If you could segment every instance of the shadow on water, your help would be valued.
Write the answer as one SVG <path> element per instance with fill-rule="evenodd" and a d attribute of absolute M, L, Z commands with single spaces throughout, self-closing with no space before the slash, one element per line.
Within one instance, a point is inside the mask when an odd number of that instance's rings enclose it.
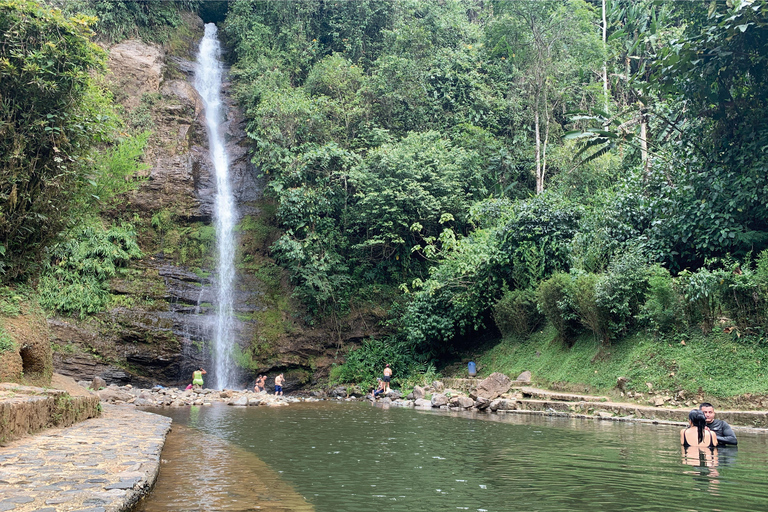
<path fill-rule="evenodd" d="M 153 497 L 170 505 L 146 510 L 263 510 L 272 503 L 264 498 L 283 500 L 272 509 L 308 510 L 309 505 L 319 512 L 378 510 L 411 512 L 416 510 L 535 511 L 768 511 L 768 435 L 741 432 L 739 449 L 721 449 L 716 460 L 687 460 L 679 445 L 679 427 L 670 426 L 521 415 L 498 415 L 425 411 L 326 402 L 299 404 L 279 408 L 263 407 L 238 408 L 216 405 L 197 410 L 169 409 L 154 411 L 173 417 L 175 426 L 187 425 L 199 433 L 188 437 L 200 453 L 178 467 L 183 471 L 205 475 L 181 485 L 181 477 L 171 477 L 166 463 Z M 209 492 L 216 494 L 221 504 L 202 507 L 178 506 L 182 499 L 199 500 Z M 246 502 L 253 508 L 225 508 L 230 493 L 236 497 L 240 507 Z M 219 480 L 231 477 L 235 484 L 222 492 Z M 182 498 L 180 487 L 193 487 L 193 498 Z M 213 464 L 213 474 L 207 473 L 204 464 Z M 168 478 L 174 479 L 170 487 L 163 485 Z"/>

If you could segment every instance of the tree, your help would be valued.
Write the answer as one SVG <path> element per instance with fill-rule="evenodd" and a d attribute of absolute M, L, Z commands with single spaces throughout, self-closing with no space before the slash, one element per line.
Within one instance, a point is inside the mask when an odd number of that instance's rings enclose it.
<path fill-rule="evenodd" d="M 592 69 L 598 69 L 602 60 L 602 43 L 592 24 L 595 17 L 591 7 L 581 0 L 569 0 L 553 2 L 499 2 L 498 8 L 502 15 L 498 22 L 507 29 L 498 32 L 496 38 L 503 38 L 504 45 L 497 39 L 494 44 L 498 48 L 506 47 L 506 58 L 510 60 L 522 90 L 527 97 L 533 122 L 535 161 L 536 193 L 543 193 L 547 171 L 547 152 L 551 130 L 555 121 L 555 111 L 570 105 L 592 82 Z"/>
<path fill-rule="evenodd" d="M 107 114 L 110 109 L 103 93 L 93 84 L 92 71 L 101 69 L 105 53 L 89 39 L 93 34 L 89 26 L 96 20 L 82 16 L 68 19 L 58 10 L 44 8 L 36 2 L 28 0 L 0 0 L 0 106 L 0 271 L 9 279 L 33 273 L 45 247 L 66 224 L 70 198 L 83 182 L 87 173 L 81 161 L 93 142 L 98 142 L 111 126 Z"/>

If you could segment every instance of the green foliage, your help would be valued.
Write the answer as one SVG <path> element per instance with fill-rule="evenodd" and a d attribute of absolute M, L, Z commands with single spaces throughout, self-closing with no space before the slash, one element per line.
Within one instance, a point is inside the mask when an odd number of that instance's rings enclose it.
<path fill-rule="evenodd" d="M 569 346 L 573 345 L 573 340 L 580 330 L 577 313 L 570 297 L 572 284 L 572 278 L 568 273 L 558 272 L 540 283 L 536 291 L 538 308 L 550 324 L 555 328 L 559 340 Z"/>
<path fill-rule="evenodd" d="M 116 146 L 107 150 L 100 155 L 96 163 L 90 183 L 92 187 L 89 191 L 91 197 L 100 203 L 103 207 L 113 206 L 118 197 L 138 187 L 147 178 L 137 178 L 137 173 L 150 167 L 141 162 L 150 132 L 146 131 L 135 136 L 131 136 L 119 141 Z"/>
<path fill-rule="evenodd" d="M 647 260 L 637 253 L 627 252 L 611 262 L 606 273 L 596 284 L 595 291 L 596 306 L 607 313 L 609 333 L 612 339 L 627 335 L 631 327 L 633 327 L 635 318 L 645 301 L 648 277 Z"/>
<path fill-rule="evenodd" d="M 409 345 L 391 338 L 384 339 L 366 339 L 359 348 L 350 351 L 347 355 L 344 363 L 332 368 L 330 378 L 330 383 L 355 383 L 366 389 L 373 387 L 376 383 L 376 378 L 380 376 L 386 364 L 389 364 L 393 371 L 393 384 L 400 385 L 408 383 L 409 379 L 413 379 L 417 374 L 426 372 L 431 368 L 418 360 Z"/>
<path fill-rule="evenodd" d="M 493 320 L 504 338 L 511 335 L 524 337 L 530 334 L 540 326 L 544 320 L 542 313 L 538 310 L 536 300 L 536 290 L 531 288 L 506 290 L 502 296 L 495 304 L 493 308 Z"/>
<path fill-rule="evenodd" d="M 646 324 L 656 336 L 677 331 L 684 325 L 682 297 L 679 296 L 673 284 L 673 280 L 668 270 L 660 265 L 656 264 L 649 269 L 648 286 L 645 301 L 638 316 L 639 321 Z"/>
<path fill-rule="evenodd" d="M 15 317 L 21 314 L 22 311 L 21 306 L 22 302 L 27 298 L 24 289 L 17 286 L 13 288 L 4 286 L 5 287 L 0 287 L 0 315 L 11 317 Z"/>
<path fill-rule="evenodd" d="M 115 227 L 104 229 L 97 225 L 82 225 L 72 230 L 65 241 L 52 247 L 49 264 L 39 283 L 40 303 L 44 308 L 64 314 L 77 314 L 80 318 L 104 310 L 109 301 L 108 280 L 116 276 L 119 268 L 126 265 L 129 260 L 143 256 L 135 240 L 135 234 L 130 227 Z"/>
<path fill-rule="evenodd" d="M 8 351 L 14 350 L 16 345 L 13 339 L 10 335 L 6 330 L 0 320 L 0 353 Z"/>
<path fill-rule="evenodd" d="M 674 337 L 657 339 L 646 335 L 637 334 L 613 342 L 607 356 L 605 348 L 590 335 L 578 337 L 571 349 L 551 344 L 552 330 L 546 329 L 542 334 L 536 333 L 524 343 L 515 338 L 509 338 L 475 359 L 485 372 L 499 371 L 509 375 L 516 375 L 525 370 L 531 371 L 535 380 L 542 386 L 557 383 L 560 388 L 583 392 L 587 388 L 596 393 L 613 393 L 615 389 L 617 378 L 622 376 L 629 379 L 626 388 L 637 393 L 647 393 L 646 382 L 650 382 L 655 390 L 668 390 L 671 394 L 682 390 L 691 395 L 703 394 L 716 399 L 726 399 L 749 393 L 759 395 L 768 392 L 766 362 L 768 358 L 768 346 L 763 339 L 740 340 L 722 332 L 704 336 L 698 329 L 682 332 Z"/>
<path fill-rule="evenodd" d="M 151 41 L 164 42 L 168 40 L 172 29 L 181 24 L 180 10 L 194 10 L 199 4 L 199 0 L 143 0 L 139 2 L 106 0 L 68 0 L 66 9 L 70 12 L 78 12 L 85 13 L 98 19 L 96 29 L 102 34 L 112 41 L 118 41 L 132 37 L 138 37 Z"/>
<path fill-rule="evenodd" d="M 34 274 L 46 246 L 66 224 L 71 198 L 83 183 L 87 171 L 82 161 L 92 144 L 103 140 L 115 125 L 105 93 L 94 85 L 93 73 L 103 68 L 104 52 L 89 40 L 93 33 L 89 27 L 93 20 L 82 16 L 68 19 L 57 10 L 45 8 L 36 2 L 2 0 L 0 4 L 0 37 L 4 43 L 0 48 L 0 223 L 0 271 L 6 280 Z"/>

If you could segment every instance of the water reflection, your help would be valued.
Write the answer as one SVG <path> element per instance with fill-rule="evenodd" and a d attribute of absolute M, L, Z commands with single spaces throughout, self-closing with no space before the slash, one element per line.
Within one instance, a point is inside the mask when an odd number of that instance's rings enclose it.
<path fill-rule="evenodd" d="M 736 450 L 720 449 L 716 460 L 680 458 L 679 427 L 520 415 L 494 415 L 471 413 L 444 413 L 372 407 L 361 404 L 318 403 L 293 405 L 283 408 L 260 408 L 206 407 L 197 412 L 178 410 L 163 412 L 200 430 L 203 434 L 232 443 L 253 455 L 263 464 L 279 481 L 320 511 L 354 511 L 378 509 L 395 511 L 436 510 L 639 511 L 678 510 L 718 510 L 741 511 L 768 510 L 768 446 L 765 435 L 740 434 L 740 455 L 736 464 Z M 230 459 L 230 465 L 257 464 L 243 459 Z"/>

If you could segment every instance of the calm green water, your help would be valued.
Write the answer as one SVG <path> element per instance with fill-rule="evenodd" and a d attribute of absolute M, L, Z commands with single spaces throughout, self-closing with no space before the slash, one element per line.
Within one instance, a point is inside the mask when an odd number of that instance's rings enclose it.
<path fill-rule="evenodd" d="M 768 511 L 768 435 L 738 432 L 739 449 L 721 449 L 708 468 L 682 456 L 677 427 L 528 416 L 446 413 L 396 408 L 386 409 L 362 403 L 306 403 L 277 408 L 235 408 L 222 405 L 199 408 L 157 411 L 192 429 L 185 434 L 216 441 L 217 482 L 231 476 L 242 481 L 243 465 L 251 466 L 275 492 L 304 499 L 307 507 L 255 504 L 248 495 L 229 492 L 229 507 L 211 502 L 200 510 L 229 510 L 404 511 L 470 510 L 475 511 Z M 174 482 L 179 470 L 167 463 L 161 470 L 157 491 L 144 510 L 181 510 L 178 497 L 161 496 L 161 484 L 171 482 L 176 493 L 191 485 Z M 238 456 L 221 455 L 221 443 L 238 452 Z M 204 494 L 204 485 L 193 485 L 195 496 Z M 201 471 L 206 462 L 200 458 Z"/>

